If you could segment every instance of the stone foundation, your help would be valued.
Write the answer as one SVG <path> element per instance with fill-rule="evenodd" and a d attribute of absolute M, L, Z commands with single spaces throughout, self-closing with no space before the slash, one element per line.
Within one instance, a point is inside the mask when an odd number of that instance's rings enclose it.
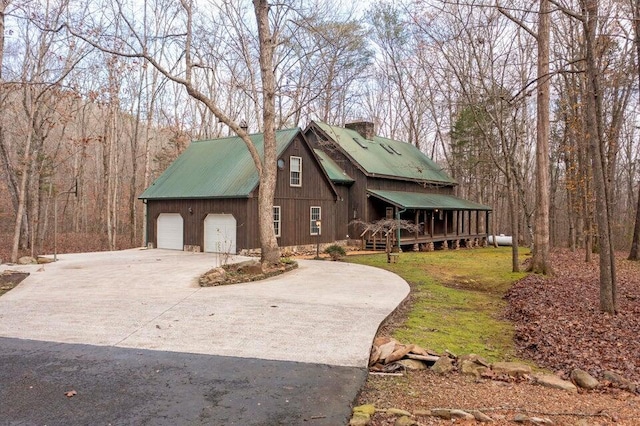
<path fill-rule="evenodd" d="M 297 254 L 310 253 L 315 253 L 317 249 L 317 244 L 308 244 L 304 245 L 288 246 L 280 247 L 282 257 L 287 257 L 292 256 Z M 259 257 L 261 254 L 261 248 L 256 248 L 254 249 L 244 249 L 239 251 L 238 255 L 242 256 Z M 334 245 L 347 246 L 347 240 L 342 240 L 329 243 L 319 243 L 319 249 L 320 253 L 323 253 L 324 249 L 329 246 Z"/>

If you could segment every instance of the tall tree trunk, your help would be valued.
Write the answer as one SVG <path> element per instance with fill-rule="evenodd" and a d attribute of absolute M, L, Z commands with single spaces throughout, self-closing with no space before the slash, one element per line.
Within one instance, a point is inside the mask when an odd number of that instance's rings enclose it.
<path fill-rule="evenodd" d="M 597 26 L 598 0 L 582 0 L 583 17 L 583 23 L 586 47 L 587 95 L 587 119 L 586 128 L 588 133 L 589 151 L 592 165 L 596 207 L 596 217 L 598 228 L 598 241 L 600 264 L 600 307 L 601 311 L 612 314 L 616 314 L 616 277 L 614 253 L 611 240 L 610 201 L 609 189 L 607 183 L 607 172 L 606 157 L 603 152 L 603 134 L 601 120 L 601 110 L 599 106 L 601 93 L 598 79 L 599 75 L 595 55 L 596 32 Z"/>
<path fill-rule="evenodd" d="M 636 209 L 636 213 L 634 229 L 630 253 L 628 259 L 637 261 L 640 260 L 640 182 L 638 188 L 638 201 Z M 640 0 L 635 0 L 634 17 L 635 23 L 634 28 L 635 32 L 635 36 L 634 40 L 636 48 L 637 68 L 639 84 L 640 82 Z"/>
<path fill-rule="evenodd" d="M 508 195 L 507 199 L 511 218 L 512 238 L 512 272 L 520 272 L 519 259 L 519 212 L 517 208 L 518 202 L 518 197 L 517 192 L 514 186 L 512 175 L 512 168 L 510 164 L 507 164 L 506 171 L 506 183 Z M 508 158 L 508 163 L 512 160 Z M 494 243 L 495 242 L 495 235 L 494 238 Z"/>
<path fill-rule="evenodd" d="M 638 201 L 636 209 L 636 213 L 634 230 L 631 248 L 628 260 L 632 260 L 636 261 L 640 260 L 640 181 L 638 184 Z"/>
<path fill-rule="evenodd" d="M 275 47 L 275 41 L 269 25 L 269 3 L 265 0 L 253 0 L 257 20 L 260 51 L 260 64 L 263 89 L 263 115 L 264 159 L 259 187 L 258 202 L 259 231 L 261 246 L 261 259 L 263 266 L 278 264 L 280 260 L 280 253 L 273 225 L 273 204 L 275 193 L 277 170 L 275 127 L 275 80 L 273 58 Z"/>
<path fill-rule="evenodd" d="M 23 218 L 28 224 L 28 220 L 24 216 L 26 212 L 27 194 L 29 171 L 31 153 L 32 131 L 26 131 L 26 139 L 22 161 L 20 184 L 18 190 L 18 203 L 15 221 L 13 240 L 12 244 L 11 259 L 13 263 L 17 264 L 21 233 L 21 229 L 23 225 Z M 32 123 L 32 117 L 29 117 L 28 123 Z"/>
<path fill-rule="evenodd" d="M 540 0 L 539 19 L 537 38 L 538 53 L 537 66 L 537 76 L 538 80 L 537 93 L 537 117 L 536 124 L 537 128 L 536 151 L 536 200 L 534 241 L 533 254 L 529 268 L 532 273 L 551 274 L 549 259 L 549 146 L 550 124 L 549 118 L 550 90 L 549 63 L 550 25 L 550 9 L 548 0 Z"/>

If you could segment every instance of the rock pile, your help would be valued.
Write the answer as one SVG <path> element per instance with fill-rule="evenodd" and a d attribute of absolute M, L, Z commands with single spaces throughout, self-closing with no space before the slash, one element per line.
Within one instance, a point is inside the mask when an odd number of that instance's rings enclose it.
<path fill-rule="evenodd" d="M 201 287 L 209 287 L 221 285 L 257 281 L 271 277 L 291 270 L 297 268 L 297 263 L 293 262 L 281 263 L 281 265 L 268 270 L 263 270 L 260 262 L 254 259 L 237 263 L 225 265 L 210 270 L 204 274 L 199 279 L 199 283 Z"/>
<path fill-rule="evenodd" d="M 398 342 L 394 339 L 387 337 L 380 337 L 375 339 L 372 348 L 369 363 L 370 371 L 377 372 L 391 373 L 408 369 L 411 370 L 422 370 L 435 363 L 440 357 L 432 351 L 427 350 L 413 344 L 405 345 Z"/>
<path fill-rule="evenodd" d="M 574 369 L 570 375 L 570 381 L 556 375 L 533 372 L 530 366 L 516 362 L 497 362 L 491 363 L 476 354 L 470 354 L 459 356 L 449 352 L 439 355 L 433 351 L 413 344 L 403 344 L 389 337 L 379 337 L 374 340 L 369 363 L 370 374 L 401 375 L 408 370 L 429 370 L 436 374 L 448 374 L 453 372 L 474 377 L 478 380 L 482 379 L 504 381 L 525 381 L 530 383 L 562 390 L 577 394 L 578 389 L 591 390 L 608 386 L 612 386 L 633 392 L 637 390 L 633 383 L 613 372 L 606 372 L 603 384 L 584 370 Z M 429 416 L 449 420 L 474 420 L 480 422 L 491 422 L 498 419 L 477 410 L 468 410 L 437 408 L 426 410 L 417 410 L 412 413 L 395 408 L 379 409 L 370 404 L 354 408 L 354 412 L 350 425 L 367 425 L 376 412 L 396 416 L 395 426 L 418 424 L 413 420 L 417 416 Z M 540 417 L 531 417 L 518 413 L 512 420 L 513 422 L 531 424 L 552 424 L 551 419 Z"/>

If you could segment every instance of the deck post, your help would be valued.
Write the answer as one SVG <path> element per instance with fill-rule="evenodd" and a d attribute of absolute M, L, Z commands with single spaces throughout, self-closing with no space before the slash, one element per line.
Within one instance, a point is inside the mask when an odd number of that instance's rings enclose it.
<path fill-rule="evenodd" d="M 423 210 L 423 225 L 424 223 L 423 235 L 427 235 L 428 231 L 427 226 L 427 219 L 428 215 L 427 214 L 427 210 Z"/>
<path fill-rule="evenodd" d="M 397 243 L 398 253 L 402 252 L 401 251 L 401 232 L 400 227 L 401 213 L 403 213 L 408 209 L 404 208 L 400 209 L 399 207 L 396 207 L 396 215 L 397 239 Z"/>
<path fill-rule="evenodd" d="M 447 238 L 448 230 L 448 216 L 447 211 L 443 211 L 444 215 L 444 235 L 445 239 Z"/>
<path fill-rule="evenodd" d="M 487 210 L 485 213 L 485 233 L 488 238 L 489 232 L 490 223 L 489 220 L 490 212 Z"/>
<path fill-rule="evenodd" d="M 465 221 L 466 211 L 462 211 L 461 230 L 461 234 L 464 235 L 465 231 Z"/>
<path fill-rule="evenodd" d="M 430 229 L 430 237 L 433 238 L 434 234 L 434 228 L 435 212 L 433 209 L 431 212 Z"/>

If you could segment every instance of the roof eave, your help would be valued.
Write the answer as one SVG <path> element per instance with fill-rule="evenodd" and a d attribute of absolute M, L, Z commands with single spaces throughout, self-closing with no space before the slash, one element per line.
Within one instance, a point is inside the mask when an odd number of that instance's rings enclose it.
<path fill-rule="evenodd" d="M 374 173 L 365 172 L 364 172 L 367 177 L 378 178 L 383 178 L 387 179 L 413 182 L 421 184 L 429 184 L 445 186 L 456 186 L 460 184 L 456 181 L 433 180 L 423 179 L 418 179 L 412 178 L 393 175 L 378 174 Z"/>
<path fill-rule="evenodd" d="M 192 196 L 184 197 L 172 196 L 156 197 L 150 196 L 152 197 L 145 197 L 139 196 L 138 199 L 143 200 L 151 200 L 156 201 L 161 200 L 165 201 L 174 200 L 190 200 L 213 199 L 236 199 L 240 198 L 243 199 L 247 199 L 252 198 L 250 194 L 238 194 L 240 195 L 210 196 Z"/>

